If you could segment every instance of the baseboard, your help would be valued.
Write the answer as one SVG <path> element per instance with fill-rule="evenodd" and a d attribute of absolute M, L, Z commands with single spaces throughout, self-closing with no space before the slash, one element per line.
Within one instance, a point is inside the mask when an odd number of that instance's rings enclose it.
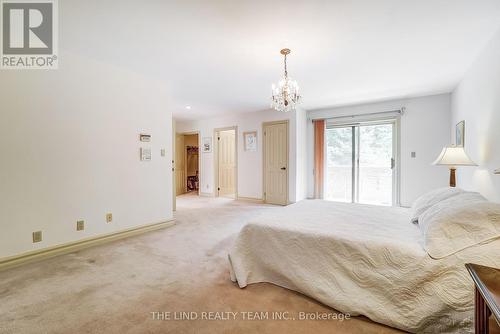
<path fill-rule="evenodd" d="M 4 258 L 0 258 L 0 270 L 2 270 L 28 263 L 38 261 L 56 256 L 73 252 L 86 248 L 133 236 L 147 232 L 169 227 L 175 225 L 174 219 L 168 221 L 140 226 L 140 227 L 131 228 L 120 231 L 94 237 L 83 239 L 77 241 L 36 250 L 13 256 Z"/>
<path fill-rule="evenodd" d="M 257 203 L 264 203 L 264 200 L 260 198 L 246 197 L 238 196 L 237 200 L 242 201 L 252 202 Z"/>
<path fill-rule="evenodd" d="M 201 192 L 200 192 L 199 196 L 206 197 L 214 197 L 214 194 L 213 193 Z"/>

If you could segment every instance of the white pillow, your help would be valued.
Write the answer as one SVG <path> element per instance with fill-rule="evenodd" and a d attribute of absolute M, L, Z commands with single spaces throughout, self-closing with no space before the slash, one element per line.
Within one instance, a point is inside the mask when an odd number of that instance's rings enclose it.
<path fill-rule="evenodd" d="M 494 240 L 500 237 L 500 204 L 489 202 L 482 196 L 477 193 L 466 192 L 461 194 L 440 202 L 427 210 L 419 219 L 419 226 L 423 234 L 424 240 L 424 247 L 427 253 L 434 259 L 440 259 L 458 252 L 472 246 Z"/>
<path fill-rule="evenodd" d="M 434 205 L 442 201 L 457 195 L 466 192 L 460 188 L 450 187 L 444 188 L 439 188 L 429 192 L 421 196 L 415 200 L 412 206 L 412 214 L 411 223 L 418 223 L 420 215 L 421 215 L 428 209 Z"/>

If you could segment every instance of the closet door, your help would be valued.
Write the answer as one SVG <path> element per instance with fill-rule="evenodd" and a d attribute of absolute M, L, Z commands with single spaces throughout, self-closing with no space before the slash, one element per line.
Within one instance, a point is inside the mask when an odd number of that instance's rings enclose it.
<path fill-rule="evenodd" d="M 271 204 L 284 205 L 288 205 L 288 122 L 274 122 L 272 123 L 264 123 L 264 139 L 263 143 L 264 151 L 264 198 L 265 202 Z"/>
<path fill-rule="evenodd" d="M 227 196 L 234 197 L 236 192 L 236 145 L 235 130 L 230 130 L 226 131 L 220 131 L 218 137 L 218 196 Z"/>

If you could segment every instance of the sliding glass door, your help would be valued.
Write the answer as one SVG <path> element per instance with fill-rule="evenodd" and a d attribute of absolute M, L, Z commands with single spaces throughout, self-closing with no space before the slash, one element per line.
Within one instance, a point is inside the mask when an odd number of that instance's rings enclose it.
<path fill-rule="evenodd" d="M 326 138 L 326 156 L 325 199 L 335 201 L 381 205 L 395 205 L 395 184 L 396 180 L 395 173 L 395 151 L 396 145 L 395 122 L 366 123 L 340 126 L 328 126 L 325 133 Z"/>
<path fill-rule="evenodd" d="M 380 124 L 376 125 L 361 126 L 357 127 L 358 139 L 358 150 L 357 183 L 356 202 L 362 203 L 384 205 L 392 205 L 393 201 L 393 169 L 394 165 L 393 152 L 393 124 Z"/>
<path fill-rule="evenodd" d="M 353 176 L 353 155 L 355 146 L 354 139 L 354 132 L 352 127 L 336 127 L 334 128 L 327 128 L 325 132 L 326 139 L 327 161 L 327 166 L 325 176 L 326 185 L 324 189 L 325 199 L 343 202 L 352 202 L 354 191 L 353 187 L 354 183 Z"/>

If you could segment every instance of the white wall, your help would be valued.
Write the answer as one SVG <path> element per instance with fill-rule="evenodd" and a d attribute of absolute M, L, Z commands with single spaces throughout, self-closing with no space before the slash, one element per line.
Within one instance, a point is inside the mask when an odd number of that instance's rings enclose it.
<path fill-rule="evenodd" d="M 500 202 L 500 175 L 493 175 L 492 171 L 500 167 L 500 32 L 499 30 L 468 71 L 461 82 L 452 94 L 452 101 L 451 105 L 452 111 L 452 138 L 455 138 L 455 124 L 462 120 L 466 120 L 465 148 L 471 159 L 477 163 L 480 167 L 465 167 L 457 169 L 457 182 L 459 186 L 469 190 L 478 191 L 492 201 Z"/>
<path fill-rule="evenodd" d="M 313 127 L 311 119 L 316 118 L 327 118 L 335 116 L 353 115 L 396 110 L 406 106 L 406 112 L 401 118 L 401 206 L 410 206 L 417 197 L 425 192 L 448 184 L 448 170 L 444 167 L 432 166 L 432 162 L 436 159 L 443 147 L 450 144 L 450 94 L 438 95 L 389 101 L 319 110 L 308 112 L 308 175 L 308 197 L 313 197 L 314 191 L 314 183 L 313 168 L 314 160 Z M 416 152 L 416 158 L 411 158 L 411 152 Z"/>
<path fill-rule="evenodd" d="M 171 135 L 171 115 L 164 87 L 158 83 L 128 71 L 65 52 L 60 52 L 60 70 L 46 71 L 0 71 L 0 157 L 0 258 L 152 223 L 167 221 L 172 218 Z M 139 162 L 139 136 L 143 132 L 153 135 L 149 145 L 153 150 L 153 162 Z M 32 231 L 43 230 L 43 242 L 32 244 Z M 76 220 L 85 219 L 85 231 L 76 232 Z M 104 215 L 109 212 L 113 213 L 113 223 L 106 223 Z M 160 148 L 167 148 L 167 157 L 160 157 Z"/>
<path fill-rule="evenodd" d="M 297 109 L 296 114 L 296 123 L 297 127 L 296 132 L 296 195 L 296 201 L 299 201 L 303 199 L 307 198 L 307 112 L 302 109 Z"/>
<path fill-rule="evenodd" d="M 214 136 L 214 129 L 234 126 L 238 126 L 238 196 L 257 199 L 261 199 L 263 194 L 262 122 L 289 120 L 289 152 L 290 156 L 289 175 L 289 202 L 295 202 L 304 198 L 305 192 L 305 184 L 299 184 L 299 190 L 297 190 L 297 168 L 304 168 L 301 166 L 297 167 L 297 117 L 297 112 L 283 113 L 271 110 L 254 112 L 230 115 L 201 120 L 192 121 L 176 122 L 176 129 L 177 133 L 200 131 L 201 138 Z M 200 152 L 201 161 L 200 184 L 201 193 L 214 194 L 215 187 L 214 182 L 214 153 L 206 153 Z M 257 138 L 258 148 L 256 152 L 250 152 L 244 151 L 243 132 L 257 131 Z M 302 115 L 301 124 L 305 121 L 305 112 L 301 110 L 298 114 Z M 300 154 L 304 152 L 299 148 Z"/>

